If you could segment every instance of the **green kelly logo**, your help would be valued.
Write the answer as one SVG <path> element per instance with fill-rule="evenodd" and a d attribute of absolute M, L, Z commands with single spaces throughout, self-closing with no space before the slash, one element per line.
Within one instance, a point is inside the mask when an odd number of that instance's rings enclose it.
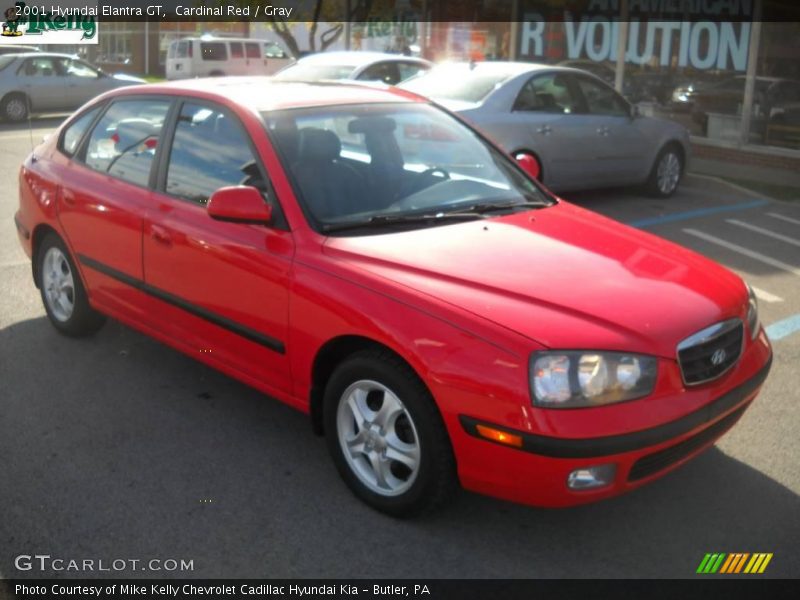
<path fill-rule="evenodd" d="M 5 21 L 3 25 L 2 35 L 8 37 L 14 37 L 22 35 L 38 35 L 50 31 L 78 30 L 83 32 L 81 39 L 92 39 L 96 34 L 97 30 L 95 16 L 88 11 L 64 11 L 65 14 L 52 15 L 34 7 L 28 7 L 25 2 L 16 2 L 14 6 L 5 11 Z M 26 25 L 25 31 L 20 30 L 22 25 Z"/>

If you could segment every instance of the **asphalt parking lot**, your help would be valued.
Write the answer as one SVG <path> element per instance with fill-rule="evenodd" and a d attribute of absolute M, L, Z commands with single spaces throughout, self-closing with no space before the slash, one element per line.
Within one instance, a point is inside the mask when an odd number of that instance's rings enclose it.
<path fill-rule="evenodd" d="M 90 576 L 516 578 L 563 577 L 692 577 L 705 552 L 774 552 L 766 577 L 800 577 L 800 390 L 800 205 L 770 201 L 714 180 L 690 176 L 674 198 L 660 202 L 632 191 L 612 190 L 566 195 L 576 203 L 707 254 L 746 277 L 760 296 L 761 318 L 774 342 L 774 367 L 757 402 L 717 445 L 681 469 L 629 495 L 593 505 L 564 510 L 537 510 L 466 493 L 444 512 L 416 521 L 396 521 L 371 511 L 352 496 L 338 478 L 322 440 L 312 435 L 305 416 L 113 321 L 92 339 L 64 339 L 48 323 L 25 256 L 19 247 L 12 219 L 17 203 L 17 168 L 31 147 L 28 128 L 0 125 L 0 458 L 0 577 Z M 41 554 L 64 559 L 171 559 L 193 561 L 193 571 L 74 573 L 15 569 L 15 556 Z M 35 141 L 58 124 L 57 118 L 34 121 Z"/>

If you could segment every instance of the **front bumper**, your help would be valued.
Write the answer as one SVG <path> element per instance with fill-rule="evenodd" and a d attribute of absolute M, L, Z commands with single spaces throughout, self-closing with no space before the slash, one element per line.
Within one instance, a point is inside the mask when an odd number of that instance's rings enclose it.
<path fill-rule="evenodd" d="M 687 461 L 711 445 L 736 423 L 758 393 L 771 368 L 771 352 L 763 366 L 747 379 L 700 408 L 679 418 L 650 428 L 612 436 L 578 438 L 563 438 L 540 435 L 517 430 L 466 415 L 459 415 L 458 420 L 463 436 L 459 445 L 459 471 L 462 485 L 468 489 L 520 503 L 538 506 L 561 507 L 591 502 L 623 493 L 664 475 Z M 612 482 L 602 487 L 583 490 L 570 489 L 567 485 L 568 475 L 575 470 L 610 464 L 616 465 L 616 473 Z M 477 425 L 484 425 L 522 439 L 521 448 L 513 448 L 480 436 Z M 474 462 L 480 454 L 480 464 Z"/>

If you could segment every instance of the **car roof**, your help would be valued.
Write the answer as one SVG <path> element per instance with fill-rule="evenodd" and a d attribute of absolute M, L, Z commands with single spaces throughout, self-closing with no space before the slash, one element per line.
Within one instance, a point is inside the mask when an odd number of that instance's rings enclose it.
<path fill-rule="evenodd" d="M 299 59 L 298 63 L 326 65 L 343 65 L 357 67 L 379 61 L 411 61 L 423 63 L 429 62 L 424 59 L 402 55 L 367 51 L 334 51 L 332 52 L 324 52 L 307 55 Z"/>
<path fill-rule="evenodd" d="M 433 72 L 452 69 L 479 74 L 484 74 L 488 75 L 493 74 L 500 76 L 510 77 L 542 70 L 551 70 L 567 72 L 574 72 L 575 69 L 539 63 L 500 61 L 481 61 L 477 62 L 445 62 L 434 67 Z"/>
<path fill-rule="evenodd" d="M 33 51 L 31 52 L 23 52 L 19 53 L 7 54 L 4 56 L 12 56 L 15 58 L 25 58 L 29 57 L 42 58 L 52 57 L 63 58 L 74 58 L 78 57 L 74 54 L 57 53 L 49 52 Z"/>
<path fill-rule="evenodd" d="M 183 91 L 191 95 L 222 101 L 227 100 L 257 111 L 267 111 L 306 107 L 348 104 L 362 104 L 395 102 L 426 102 L 424 98 L 413 93 L 380 84 L 349 82 L 303 82 L 281 81 L 265 76 L 200 78 L 122 88 L 114 91 L 112 95 L 133 93 L 178 94 Z"/>

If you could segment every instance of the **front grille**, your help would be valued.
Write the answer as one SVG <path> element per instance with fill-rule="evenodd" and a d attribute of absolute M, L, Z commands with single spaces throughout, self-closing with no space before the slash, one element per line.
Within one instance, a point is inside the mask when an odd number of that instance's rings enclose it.
<path fill-rule="evenodd" d="M 722 435 L 736 423 L 746 409 L 748 405 L 741 407 L 709 427 L 689 438 L 675 445 L 645 456 L 635 462 L 628 475 L 628 482 L 636 481 L 654 474 L 664 469 L 686 457 L 710 441 Z"/>
<path fill-rule="evenodd" d="M 684 383 L 688 385 L 697 385 L 714 379 L 720 376 L 734 365 L 739 358 L 742 350 L 744 331 L 743 324 L 740 319 L 732 319 L 714 325 L 691 336 L 678 345 L 678 359 Z"/>

